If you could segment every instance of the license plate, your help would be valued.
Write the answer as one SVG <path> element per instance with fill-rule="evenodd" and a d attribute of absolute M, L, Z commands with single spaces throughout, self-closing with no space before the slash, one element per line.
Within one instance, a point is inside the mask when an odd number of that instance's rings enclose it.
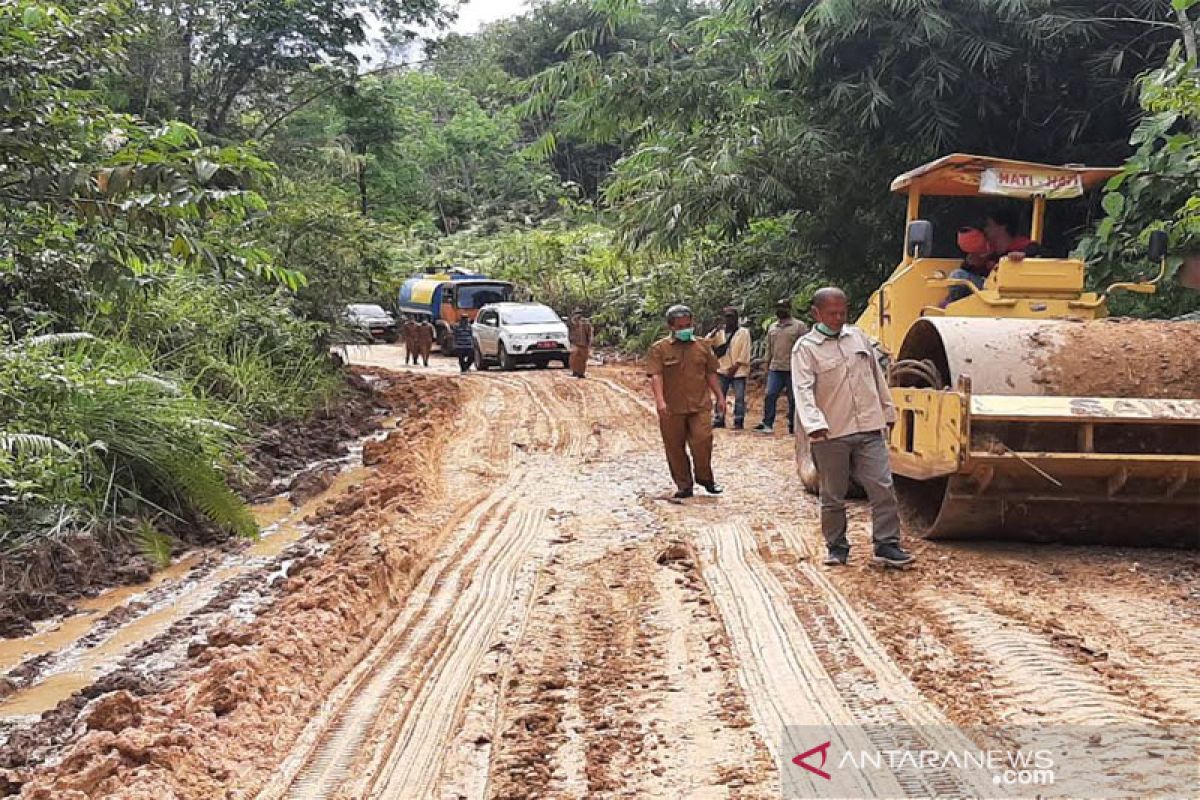
<path fill-rule="evenodd" d="M 555 349 L 559 346 L 556 342 L 550 341 L 543 341 L 536 344 L 535 347 L 538 349 Z"/>

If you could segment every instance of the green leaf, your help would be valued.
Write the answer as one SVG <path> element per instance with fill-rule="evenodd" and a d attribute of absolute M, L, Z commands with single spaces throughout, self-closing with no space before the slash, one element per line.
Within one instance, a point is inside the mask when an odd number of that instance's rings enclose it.
<path fill-rule="evenodd" d="M 221 167 L 219 165 L 204 159 L 197 159 L 195 165 L 195 169 L 197 177 L 202 184 L 208 183 Z"/>
<path fill-rule="evenodd" d="M 1102 206 L 1105 212 L 1112 218 L 1120 218 L 1124 212 L 1125 206 L 1125 200 L 1124 196 L 1117 192 L 1109 192 L 1104 195 L 1102 202 Z"/>
<path fill-rule="evenodd" d="M 42 8 L 38 6 L 30 5 L 25 8 L 22 15 L 22 21 L 25 26 L 30 28 L 39 27 L 46 18 L 45 13 Z"/>

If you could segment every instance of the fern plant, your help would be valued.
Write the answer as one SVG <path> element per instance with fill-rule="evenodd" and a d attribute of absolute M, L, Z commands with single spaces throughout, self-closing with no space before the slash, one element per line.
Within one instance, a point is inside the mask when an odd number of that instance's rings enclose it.
<path fill-rule="evenodd" d="M 158 569 L 162 569 L 170 565 L 172 552 L 175 544 L 174 538 L 158 530 L 150 521 L 144 519 L 139 521 L 134 529 L 133 536 L 134 541 L 142 555 Z"/>

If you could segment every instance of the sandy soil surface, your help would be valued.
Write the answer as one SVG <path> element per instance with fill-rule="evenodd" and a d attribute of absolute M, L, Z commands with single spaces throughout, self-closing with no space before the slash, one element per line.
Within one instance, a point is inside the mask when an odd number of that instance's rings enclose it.
<path fill-rule="evenodd" d="M 456 375 L 448 362 L 405 373 L 401 349 L 356 348 L 355 361 L 401 372 L 395 380 L 405 414 L 385 442 L 370 443 L 352 481 L 319 494 L 292 564 L 276 563 L 278 592 L 191 632 L 182 658 L 128 687 L 111 677 L 94 681 L 46 717 L 61 717 L 53 736 L 37 738 L 35 717 L 10 722 L 2 788 L 29 798 L 678 798 L 780 797 L 776 761 L 794 756 L 779 737 L 783 724 L 903 727 L 905 739 L 875 744 L 942 749 L 959 743 L 944 723 L 1200 724 L 1200 554 L 1182 551 L 910 542 L 921 560 L 917 569 L 888 573 L 868 566 L 867 509 L 852 510 L 854 553 L 848 569 L 821 568 L 816 502 L 797 487 L 788 436 L 718 431 L 716 465 L 727 494 L 674 504 L 643 377 L 627 366 L 598 369 L 581 382 L 558 370 Z M 978 796 L 984 790 L 956 776 L 927 771 L 864 780 L 854 791 L 871 796 Z"/>
<path fill-rule="evenodd" d="M 1041 366 L 1050 394 L 1084 397 L 1122 397 L 1168 399 L 1200 399 L 1200 323 L 1152 321 L 1123 318 L 1114 318 L 1086 324 L 1082 323 L 1063 327 L 1064 341 L 1046 356 Z"/>

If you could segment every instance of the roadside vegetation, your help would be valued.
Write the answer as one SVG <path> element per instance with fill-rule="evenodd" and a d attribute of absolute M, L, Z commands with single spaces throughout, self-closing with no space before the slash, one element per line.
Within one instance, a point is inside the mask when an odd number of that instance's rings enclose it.
<path fill-rule="evenodd" d="M 341 381 L 325 356 L 347 302 L 393 303 L 398 284 L 413 272 L 461 266 L 512 280 L 561 311 L 580 304 L 593 314 L 603 344 L 638 351 L 654 339 L 665 306 L 686 298 L 708 325 L 722 305 L 735 301 L 757 322 L 781 295 L 802 303 L 824 282 L 841 282 L 861 302 L 900 254 L 902 207 L 886 190 L 894 174 L 947 152 L 962 151 L 1054 162 L 1126 164 L 1106 192 L 1056 211 L 1050 250 L 1087 257 L 1097 286 L 1149 270 L 1142 255 L 1150 229 L 1170 231 L 1173 271 L 1200 247 L 1200 81 L 1196 67 L 1197 0 L 1079 2 L 827 0 L 786 2 L 667 0 L 547 0 L 470 38 L 453 34 L 421 49 L 413 33 L 446 23 L 454 9 L 436 0 L 147 3 L 11 0 L 0 7 L 0 315 L 0 560 L 47 542 L 114 535 L 161 554 L 163 535 L 254 534 L 254 523 L 230 487 L 242 448 L 267 426 L 302 417 L 336 398 Z M 1194 295 L 1173 290 L 1122 301 L 1121 313 L 1172 317 L 1196 310 Z M 365 7 L 386 30 L 387 47 L 366 48 Z M 959 222 L 948 214 L 933 221 L 947 232 Z"/>

